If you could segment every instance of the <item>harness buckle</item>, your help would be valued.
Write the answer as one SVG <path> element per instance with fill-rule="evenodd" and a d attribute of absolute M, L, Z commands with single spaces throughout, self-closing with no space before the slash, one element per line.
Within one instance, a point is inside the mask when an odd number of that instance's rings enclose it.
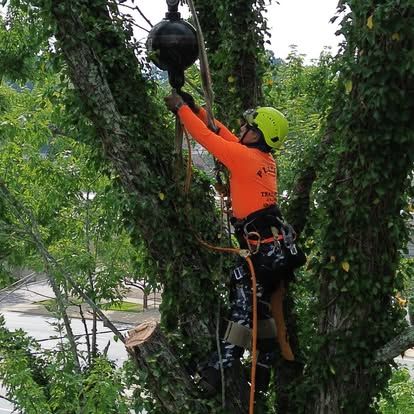
<path fill-rule="evenodd" d="M 235 268 L 233 272 L 234 278 L 237 281 L 239 281 L 243 279 L 245 275 L 243 271 L 243 266 L 238 266 L 240 267 Z"/>
<path fill-rule="evenodd" d="M 242 325 L 236 322 L 228 320 L 227 322 L 227 326 L 224 334 L 222 338 L 225 342 L 229 342 L 230 344 L 238 346 L 244 348 L 250 349 L 251 345 L 252 332 L 250 328 Z"/>

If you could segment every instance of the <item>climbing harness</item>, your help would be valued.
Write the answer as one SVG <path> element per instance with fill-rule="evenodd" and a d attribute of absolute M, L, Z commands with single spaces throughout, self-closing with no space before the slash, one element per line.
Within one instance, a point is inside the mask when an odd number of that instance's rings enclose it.
<path fill-rule="evenodd" d="M 280 280 L 280 285 L 271 296 L 270 307 L 274 323 L 267 320 L 257 321 L 257 278 L 252 259 L 263 255 L 258 254 L 262 245 L 273 246 L 263 260 L 269 259 L 269 263 L 255 262 L 259 271 L 262 267 L 273 274 L 276 270 L 291 270 L 304 264 L 306 260 L 304 253 L 295 245 L 296 234 L 291 226 L 283 221 L 281 214 L 277 206 L 274 205 L 253 213 L 243 220 L 232 220 L 241 249 L 216 247 L 209 244 L 198 238 L 196 239 L 204 246 L 216 251 L 233 253 L 237 253 L 246 260 L 251 274 L 253 297 L 253 330 L 235 322 L 228 320 L 222 339 L 227 342 L 242 348 L 251 349 L 252 355 L 252 363 L 249 413 L 253 414 L 254 406 L 255 383 L 257 356 L 257 338 L 277 338 L 283 358 L 292 362 L 295 358 L 289 342 L 284 316 L 283 305 L 283 299 L 285 294 L 284 279 Z M 234 276 L 236 282 L 242 281 L 244 275 L 236 270 Z"/>
<path fill-rule="evenodd" d="M 248 248 L 254 253 L 258 252 L 261 244 L 272 244 L 273 246 L 264 259 L 263 266 L 272 271 L 287 270 L 292 270 L 305 264 L 306 258 L 302 250 L 297 247 L 296 240 L 296 234 L 293 228 L 290 224 L 284 222 L 280 211 L 276 205 L 259 210 L 251 214 L 242 220 L 232 219 L 232 223 L 235 229 L 235 233 L 240 245 Z"/>

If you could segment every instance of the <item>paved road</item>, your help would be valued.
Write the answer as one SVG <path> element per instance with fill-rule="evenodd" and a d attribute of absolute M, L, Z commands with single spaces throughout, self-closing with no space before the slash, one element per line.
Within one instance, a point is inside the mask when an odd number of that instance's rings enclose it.
<path fill-rule="evenodd" d="M 58 336 L 53 324 L 57 322 L 53 317 L 36 316 L 14 312 L 7 312 L 2 312 L 5 318 L 7 328 L 11 330 L 23 329 L 31 336 L 38 340 L 42 340 L 41 344 L 42 348 L 49 349 L 53 348 L 62 340 L 58 339 L 49 339 L 51 336 Z M 127 353 L 122 342 L 115 342 L 113 333 L 103 326 L 102 322 L 98 322 L 98 331 L 97 342 L 98 346 L 102 351 L 109 341 L 110 343 L 108 353 L 108 357 L 120 366 L 127 358 Z M 85 331 L 81 320 L 77 319 L 72 319 L 72 328 L 75 335 L 83 335 Z M 124 324 L 117 324 L 116 327 L 124 332 L 131 327 Z M 86 349 L 86 344 L 85 335 L 80 338 L 81 349 Z M 92 324 L 89 319 L 87 323 L 90 332 Z"/>
<path fill-rule="evenodd" d="M 13 404 L 12 404 L 7 401 L 3 399 L 0 399 L 0 414 L 8 414 L 12 412 L 13 410 Z M 0 384 L 0 395 L 5 395 L 5 390 Z"/>

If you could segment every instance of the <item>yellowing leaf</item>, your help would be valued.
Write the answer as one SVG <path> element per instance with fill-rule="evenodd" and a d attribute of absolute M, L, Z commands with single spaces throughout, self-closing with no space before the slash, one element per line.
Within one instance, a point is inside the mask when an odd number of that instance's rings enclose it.
<path fill-rule="evenodd" d="M 353 84 L 351 80 L 349 80 L 345 82 L 345 90 L 346 94 L 348 94 L 352 91 L 353 87 Z"/>
<path fill-rule="evenodd" d="M 407 301 L 406 299 L 402 298 L 397 298 L 398 305 L 403 308 L 406 307 Z"/>
<path fill-rule="evenodd" d="M 350 266 L 350 265 L 347 261 L 343 261 L 341 264 L 342 269 L 346 272 L 349 272 Z"/>
<path fill-rule="evenodd" d="M 391 39 L 395 41 L 399 41 L 400 40 L 400 36 L 399 33 L 393 33 L 391 37 Z"/>
<path fill-rule="evenodd" d="M 234 78 L 236 77 L 230 76 L 228 78 L 228 82 L 230 83 L 234 83 L 236 79 Z"/>
<path fill-rule="evenodd" d="M 159 198 L 162 200 L 166 199 L 165 198 L 165 194 L 161 192 L 159 194 Z"/>
<path fill-rule="evenodd" d="M 373 23 L 373 17 L 372 15 L 368 17 L 367 22 L 367 27 L 370 29 L 372 29 L 374 24 Z"/>
<path fill-rule="evenodd" d="M 273 86 L 273 80 L 271 79 L 270 78 L 267 82 L 267 84 L 271 86 L 272 84 Z"/>
<path fill-rule="evenodd" d="M 407 305 L 407 299 L 406 299 L 402 297 L 400 292 L 397 292 L 396 297 L 395 295 L 395 299 L 396 299 L 399 306 L 403 308 L 404 307 Z"/>

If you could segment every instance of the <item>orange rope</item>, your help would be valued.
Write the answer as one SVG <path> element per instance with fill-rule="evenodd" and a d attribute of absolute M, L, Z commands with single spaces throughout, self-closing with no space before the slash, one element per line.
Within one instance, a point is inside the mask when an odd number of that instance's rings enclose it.
<path fill-rule="evenodd" d="M 252 349 L 252 356 L 251 379 L 250 395 L 249 408 L 249 414 L 254 414 L 255 389 L 256 370 L 257 358 L 257 330 L 258 332 L 257 323 L 257 300 L 256 281 L 256 277 L 253 265 L 251 258 L 248 256 L 245 258 L 248 264 L 251 274 L 252 281 L 253 299 L 253 313 L 252 317 L 253 321 Z"/>
<path fill-rule="evenodd" d="M 249 250 L 234 248 L 222 247 L 214 246 L 202 240 L 196 236 L 196 237 L 200 244 L 212 250 L 221 252 L 234 253 L 238 254 L 246 260 L 251 274 L 253 299 L 252 308 L 253 308 L 252 313 L 252 356 L 251 381 L 249 407 L 249 414 L 254 414 L 255 388 L 256 373 L 257 353 L 257 333 L 258 329 L 257 314 L 257 301 L 256 278 L 254 267 L 251 259 Z"/>

